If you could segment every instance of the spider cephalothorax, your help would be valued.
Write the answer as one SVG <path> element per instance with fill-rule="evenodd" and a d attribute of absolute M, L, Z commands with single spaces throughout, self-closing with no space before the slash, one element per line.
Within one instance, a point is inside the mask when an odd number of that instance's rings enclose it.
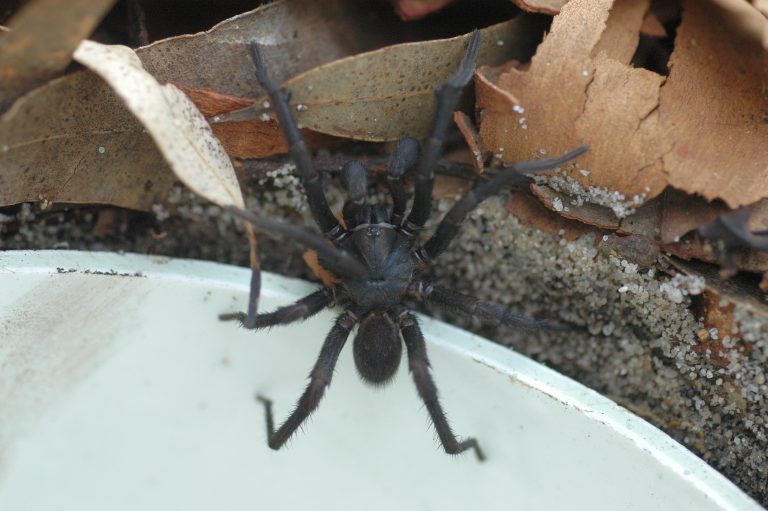
<path fill-rule="evenodd" d="M 366 170 L 357 160 L 347 163 L 343 169 L 343 179 L 349 198 L 343 208 L 343 226 L 329 208 L 320 178 L 290 110 L 288 94 L 271 81 L 255 42 L 250 47 L 258 81 L 269 95 L 297 166 L 312 214 L 326 239 L 301 228 L 258 217 L 249 212 L 233 207 L 230 211 L 261 229 L 289 236 L 316 250 L 320 264 L 340 279 L 338 284 L 320 289 L 292 304 L 264 314 L 244 313 L 221 315 L 222 319 L 239 319 L 246 328 L 258 329 L 305 319 L 332 305 L 346 306 L 327 336 L 317 361 L 310 374 L 310 381 L 295 410 L 278 430 L 274 432 L 270 400 L 260 398 L 267 408 L 267 423 L 270 448 L 279 449 L 318 405 L 330 380 L 340 352 L 354 326 L 358 328 L 353 344 L 354 360 L 360 376 L 367 382 L 376 385 L 386 384 L 396 372 L 402 355 L 402 341 L 406 347 L 409 367 L 419 394 L 426 406 L 445 451 L 454 455 L 471 448 L 483 459 L 478 442 L 472 438 L 459 441 L 453 433 L 442 410 L 432 378 L 424 339 L 415 317 L 401 302 L 406 297 L 427 301 L 492 322 L 527 328 L 543 327 L 548 323 L 512 313 L 497 305 L 435 285 L 421 276 L 431 262 L 449 245 L 463 220 L 476 205 L 524 173 L 554 168 L 581 154 L 586 148 L 580 147 L 558 158 L 520 163 L 504 169 L 463 196 L 444 217 L 433 236 L 421 247 L 415 236 L 426 222 L 431 208 L 434 168 L 442 151 L 444 138 L 461 91 L 473 74 L 481 37 L 477 31 L 471 35 L 466 53 L 454 75 L 437 89 L 438 104 L 430 135 L 421 150 L 415 140 L 406 138 L 398 142 L 389 160 L 387 181 L 392 198 L 391 211 L 382 204 L 368 204 Z M 403 173 L 416 166 L 414 203 L 407 217 Z"/>

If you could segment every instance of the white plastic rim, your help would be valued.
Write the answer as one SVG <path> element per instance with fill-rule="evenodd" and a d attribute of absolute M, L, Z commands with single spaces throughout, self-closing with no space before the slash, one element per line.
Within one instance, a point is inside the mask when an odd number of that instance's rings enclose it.
<path fill-rule="evenodd" d="M 306 322 L 255 333 L 218 320 L 217 314 L 241 310 L 247 301 L 249 270 L 212 263 L 104 253 L 0 251 L 0 508 L 4 510 L 252 510 L 257 509 L 590 510 L 758 510 L 762 508 L 714 470 L 662 432 L 593 391 L 507 349 L 438 321 L 421 317 L 436 381 L 446 411 L 458 435 L 478 437 L 489 459 L 481 464 L 471 453 L 452 458 L 441 451 L 403 362 L 393 384 L 377 390 L 358 381 L 349 346 L 343 352 L 332 384 L 317 412 L 284 450 L 272 451 L 267 447 L 263 407 L 253 399 L 257 392 L 273 398 L 278 423 L 292 410 L 337 310 L 324 312 Z M 264 273 L 261 307 L 264 311 L 291 302 L 317 288 L 312 284 Z"/>

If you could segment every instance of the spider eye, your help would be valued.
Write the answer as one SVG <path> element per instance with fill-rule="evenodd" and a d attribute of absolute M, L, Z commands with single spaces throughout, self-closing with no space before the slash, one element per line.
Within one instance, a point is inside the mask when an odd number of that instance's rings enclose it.
<path fill-rule="evenodd" d="M 376 237 L 380 236 L 381 232 L 380 228 L 376 226 L 369 226 L 367 230 L 367 235 L 371 237 Z"/>

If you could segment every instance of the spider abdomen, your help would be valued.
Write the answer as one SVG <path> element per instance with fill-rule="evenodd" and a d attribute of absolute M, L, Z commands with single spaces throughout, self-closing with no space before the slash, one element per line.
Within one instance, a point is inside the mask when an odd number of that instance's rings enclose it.
<path fill-rule="evenodd" d="M 363 380 L 374 385 L 384 385 L 391 379 L 399 367 L 402 351 L 399 330 L 392 318 L 384 311 L 369 312 L 361 321 L 353 345 L 354 360 L 358 371 Z"/>

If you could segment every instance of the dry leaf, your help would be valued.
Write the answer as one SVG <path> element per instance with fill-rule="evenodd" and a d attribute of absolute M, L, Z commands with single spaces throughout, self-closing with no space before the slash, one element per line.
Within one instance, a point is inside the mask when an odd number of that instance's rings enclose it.
<path fill-rule="evenodd" d="M 656 267 L 660 255 L 660 251 L 657 245 L 653 240 L 641 235 L 631 235 L 621 236 L 614 234 L 603 235 L 599 242 L 599 248 L 602 253 L 612 253 L 622 258 L 637 264 L 642 268 L 652 268 Z"/>
<path fill-rule="evenodd" d="M 135 50 L 147 70 L 160 82 L 174 81 L 196 89 L 209 89 L 221 94 L 246 98 L 259 97 L 264 93 L 254 77 L 253 65 L 248 53 L 248 43 L 255 40 L 261 45 L 263 56 L 270 64 L 270 73 L 278 84 L 298 74 L 326 63 L 349 55 L 369 50 L 386 43 L 388 36 L 385 23 L 371 24 L 365 22 L 369 9 L 366 2 L 351 0 L 328 0 L 321 2 L 314 0 L 278 0 L 222 22 L 205 32 L 166 39 Z"/>
<path fill-rule="evenodd" d="M 32 201 L 99 204 L 109 204 L 133 209 L 150 210 L 152 205 L 162 201 L 170 190 L 175 179 L 151 138 L 141 125 L 103 81 L 90 72 L 82 71 L 55 80 L 19 98 L 0 119 L 0 206 Z"/>
<path fill-rule="evenodd" d="M 762 36 L 768 32 L 768 21 L 744 0 L 716 0 L 693 2 L 689 0 L 684 5 L 684 14 L 675 39 L 675 49 L 670 60 L 670 75 L 661 92 L 659 110 L 666 132 L 674 141 L 674 147 L 664 155 L 664 168 L 669 174 L 669 184 L 689 193 L 697 193 L 709 200 L 722 199 L 732 208 L 753 203 L 768 196 L 768 124 L 765 120 L 766 104 L 765 88 L 768 83 L 768 53 L 762 44 Z"/>
<path fill-rule="evenodd" d="M 512 191 L 510 201 L 506 204 L 506 208 L 519 220 L 526 225 L 534 227 L 542 231 L 552 234 L 562 234 L 563 238 L 569 241 L 575 240 L 585 233 L 589 232 L 593 229 L 577 221 L 567 219 L 547 209 L 536 199 L 522 192 L 516 191 Z"/>
<path fill-rule="evenodd" d="M 244 202 L 236 176 L 230 160 L 223 148 L 214 136 L 206 120 L 184 93 L 171 84 L 161 85 L 145 70 L 133 50 L 120 45 L 107 46 L 91 41 L 83 41 L 73 55 L 76 60 L 101 76 L 117 93 L 132 113 L 141 121 L 176 174 L 186 185 L 200 195 L 223 207 L 231 205 L 243 208 Z"/>
<path fill-rule="evenodd" d="M 462 134 L 472 154 L 472 163 L 478 175 L 484 174 L 484 155 L 481 148 L 481 144 L 477 130 L 469 116 L 463 112 L 459 111 L 454 113 L 454 121 Z"/>
<path fill-rule="evenodd" d="M 103 82 L 86 73 L 74 73 L 31 92 L 20 99 L 0 120 L 0 205 L 31 201 L 104 203 L 146 211 L 165 198 L 174 180 L 152 139 Z M 324 7 L 309 1 L 275 2 L 222 23 L 207 33 L 169 39 L 138 50 L 148 67 L 156 71 L 162 80 L 176 80 L 201 88 L 210 87 L 218 92 L 254 96 L 252 87 L 258 88 L 247 51 L 236 42 L 259 37 L 265 42 L 273 41 L 267 53 L 284 54 L 275 72 L 283 77 L 375 44 L 379 33 L 354 18 L 362 7 L 351 0 L 332 4 L 344 7 L 344 15 L 328 17 Z M 229 141 L 238 139 L 235 127 L 228 127 Z M 249 148 L 243 148 L 242 154 L 253 155 Z"/>
<path fill-rule="evenodd" d="M 131 112 L 140 120 L 179 179 L 199 195 L 222 207 L 234 206 L 245 209 L 245 203 L 231 161 L 203 116 L 185 94 L 172 84 L 161 85 L 143 68 L 140 60 L 130 48 L 117 45 L 108 46 L 91 41 L 83 41 L 73 55 L 76 60 L 101 76 L 117 93 Z M 257 242 L 252 225 L 245 224 L 250 248 L 250 262 L 252 270 L 249 315 L 257 310 L 261 284 Z"/>
<path fill-rule="evenodd" d="M 395 140 L 407 135 L 419 138 L 427 136 L 436 104 L 434 88 L 454 72 L 465 51 L 468 34 L 455 38 L 398 45 L 336 61 L 304 73 L 289 80 L 284 86 L 291 92 L 298 111 L 298 121 L 302 126 L 321 132 L 355 139 L 373 141 Z M 481 30 L 482 42 L 477 61 L 482 64 L 500 63 L 512 58 L 520 59 L 529 56 L 538 41 L 543 26 L 542 19 L 526 16 L 521 16 L 510 21 Z"/>
<path fill-rule="evenodd" d="M 61 73 L 71 61 L 72 53 L 82 39 L 88 37 L 112 6 L 116 0 L 36 0 L 26 2 L 7 25 L 11 30 L 0 36 L 0 111 L 4 110 L 15 98 Z"/>
<path fill-rule="evenodd" d="M 536 12 L 548 14 L 557 14 L 568 1 L 569 0 L 511 0 L 522 9 L 531 12 Z"/>
<path fill-rule="evenodd" d="M 662 196 L 662 209 L 661 232 L 660 238 L 662 243 L 667 244 L 677 242 L 687 233 L 713 221 L 719 216 L 728 212 L 728 208 L 718 203 L 709 203 L 700 197 L 690 196 L 671 187 Z"/>
<path fill-rule="evenodd" d="M 171 79 L 169 82 L 184 92 L 206 118 L 212 118 L 219 115 L 223 115 L 254 104 L 256 99 L 250 98 L 243 98 L 220 93 L 207 88 L 199 89 L 192 88 Z"/>
<path fill-rule="evenodd" d="M 607 208 L 598 205 L 586 203 L 582 204 L 574 204 L 569 196 L 565 194 L 557 192 L 546 186 L 532 184 L 531 190 L 535 197 L 539 199 L 544 206 L 566 218 L 579 221 L 589 225 L 595 226 L 604 229 L 615 230 L 619 228 L 620 222 L 618 218 Z"/>
<path fill-rule="evenodd" d="M 395 32 L 387 30 L 387 21 L 370 25 L 361 21 L 369 18 L 370 6 L 353 0 L 331 0 L 320 3 L 312 0 L 273 2 L 225 21 L 203 33 L 176 37 L 157 42 L 136 50 L 146 69 L 161 81 L 173 81 L 188 94 L 205 115 L 213 121 L 215 133 L 231 156 L 242 158 L 260 158 L 288 151 L 283 136 L 274 123 L 262 120 L 267 111 L 259 102 L 253 115 L 227 117 L 233 106 L 245 107 L 263 94 L 254 74 L 253 64 L 247 51 L 247 43 L 254 40 L 260 43 L 263 55 L 269 63 L 270 73 L 278 82 L 331 61 L 378 47 L 389 42 Z M 336 141 L 303 129 L 309 144 L 315 147 L 324 147 Z"/>
<path fill-rule="evenodd" d="M 757 34 L 768 22 L 747 3 L 737 0 L 712 0 L 704 2 L 685 2 L 683 20 L 678 29 L 668 78 L 644 69 L 631 67 L 628 62 L 636 48 L 638 35 L 648 12 L 649 1 L 619 0 L 571 0 L 554 20 L 552 28 L 526 70 L 506 69 L 496 74 L 481 69 L 477 82 L 482 138 L 486 147 L 495 152 L 501 147 L 506 161 L 525 159 L 545 148 L 551 154 L 585 142 L 591 149 L 580 161 L 582 171 L 570 176 L 584 188 L 595 187 L 621 192 L 630 205 L 657 196 L 669 183 L 685 191 L 704 195 L 708 199 L 721 198 L 733 207 L 768 196 L 768 124 L 763 121 L 765 102 L 760 89 L 768 80 L 768 57 Z"/>
<path fill-rule="evenodd" d="M 171 82 L 185 93 L 206 118 L 213 122 L 212 130 L 230 157 L 246 159 L 253 158 L 262 158 L 288 152 L 289 147 L 282 131 L 276 121 L 251 120 L 219 122 L 219 117 L 255 103 L 254 99 L 241 98 L 218 93 L 207 89 L 196 89 L 190 88 L 176 82 Z M 339 141 L 337 138 L 317 133 L 310 130 L 301 130 L 305 140 L 310 147 L 316 149 L 330 146 Z"/>
<path fill-rule="evenodd" d="M 591 1 L 571 0 L 553 20 L 551 32 L 539 47 L 527 70 L 511 69 L 494 79 L 493 74 L 480 70 L 487 79 L 478 81 L 478 105 L 481 110 L 481 135 L 486 146 L 493 149 L 503 148 L 504 160 L 511 161 L 530 158 L 542 149 L 549 153 L 557 153 L 582 143 L 589 145 L 590 151 L 579 160 L 581 169 L 590 171 L 588 178 L 577 172 L 573 177 L 584 187 L 605 187 L 623 192 L 627 197 L 659 194 L 665 183 L 661 171 L 659 158 L 647 149 L 657 145 L 655 140 L 649 140 L 658 101 L 658 89 L 664 78 L 644 69 L 635 69 L 608 56 L 605 50 L 628 59 L 628 48 L 635 44 L 649 1 L 607 0 Z M 610 45 L 600 42 L 610 15 L 620 29 L 609 30 Z M 510 100 L 510 96 L 520 100 L 517 106 Z M 635 26 L 634 34 L 626 28 Z"/>
<path fill-rule="evenodd" d="M 662 202 L 660 198 L 655 198 L 638 207 L 632 215 L 621 219 L 617 233 L 622 234 L 637 235 L 645 237 L 656 242 L 660 239 L 661 231 L 662 207 Z"/>

